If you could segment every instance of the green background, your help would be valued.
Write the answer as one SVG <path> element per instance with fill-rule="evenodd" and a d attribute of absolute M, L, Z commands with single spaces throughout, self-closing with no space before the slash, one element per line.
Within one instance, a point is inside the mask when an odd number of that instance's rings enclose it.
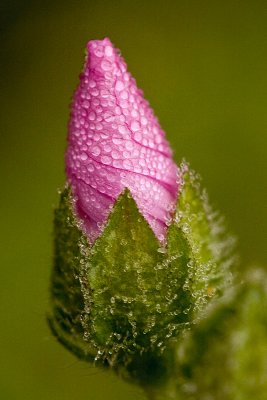
<path fill-rule="evenodd" d="M 1 216 L 1 258 L 0 301 L 1 317 L 0 398 L 4 400 L 33 400 L 144 399 L 141 391 L 120 381 L 111 374 L 104 373 L 78 361 L 55 341 L 46 325 L 45 315 L 48 308 L 48 289 L 52 258 L 52 228 L 53 208 L 57 203 L 57 189 L 64 185 L 64 155 L 70 97 L 78 81 L 78 75 L 82 67 L 85 43 L 90 39 L 109 37 L 122 52 L 132 73 L 156 112 L 174 150 L 177 163 L 185 157 L 202 176 L 212 201 L 227 217 L 230 227 L 238 236 L 243 269 L 248 265 L 267 265 L 267 208 L 266 203 L 267 183 L 267 3 L 263 1 L 96 1 L 1 1 L 1 129 L 0 148 L 1 194 L 0 198 Z"/>

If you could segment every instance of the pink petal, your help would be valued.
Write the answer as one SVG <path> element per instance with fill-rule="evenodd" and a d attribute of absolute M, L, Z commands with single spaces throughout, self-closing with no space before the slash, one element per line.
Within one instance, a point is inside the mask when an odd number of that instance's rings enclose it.
<path fill-rule="evenodd" d="M 68 179 L 77 200 L 76 204 L 77 212 L 90 241 L 93 242 L 98 237 L 112 207 L 116 199 L 125 187 L 129 188 L 140 210 L 151 226 L 160 241 L 164 241 L 166 233 L 167 222 L 173 213 L 179 187 L 179 171 L 172 158 L 172 153 L 164 133 L 147 101 L 143 97 L 142 91 L 137 88 L 135 80 L 127 70 L 126 64 L 108 38 L 101 41 L 90 41 L 87 46 L 88 51 L 83 72 L 80 77 L 80 83 L 74 95 L 69 126 L 68 147 L 66 155 L 66 170 Z"/>

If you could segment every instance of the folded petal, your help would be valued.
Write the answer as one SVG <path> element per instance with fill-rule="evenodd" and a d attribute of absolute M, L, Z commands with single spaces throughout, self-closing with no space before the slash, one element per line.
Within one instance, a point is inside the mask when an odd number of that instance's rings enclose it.
<path fill-rule="evenodd" d="M 87 46 L 87 53 L 84 69 L 80 77 L 80 83 L 73 97 L 69 126 L 68 147 L 66 155 L 66 170 L 68 179 L 76 198 L 77 212 L 90 241 L 93 242 L 101 232 L 101 227 L 106 222 L 110 209 L 119 195 L 125 187 L 129 188 L 140 210 L 147 220 L 160 241 L 164 240 L 166 232 L 166 223 L 170 218 L 176 201 L 179 185 L 179 171 L 172 158 L 172 152 L 157 119 L 134 79 L 127 70 L 125 62 L 108 38 L 101 41 L 90 41 Z"/>

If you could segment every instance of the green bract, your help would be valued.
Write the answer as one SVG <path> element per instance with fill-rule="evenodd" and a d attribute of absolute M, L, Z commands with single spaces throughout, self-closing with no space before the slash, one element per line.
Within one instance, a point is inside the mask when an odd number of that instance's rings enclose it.
<path fill-rule="evenodd" d="M 177 362 L 175 349 L 182 343 L 184 334 L 198 319 L 206 305 L 212 298 L 220 296 L 231 281 L 230 266 L 234 261 L 232 254 L 233 240 L 225 234 L 222 224 L 211 210 L 205 193 L 201 191 L 198 177 L 184 166 L 184 181 L 179 197 L 176 214 L 169 227 L 165 247 L 160 244 L 149 225 L 140 213 L 130 192 L 126 189 L 117 200 L 101 235 L 91 247 L 88 242 L 73 211 L 73 202 L 71 192 L 67 187 L 61 194 L 60 204 L 55 213 L 55 255 L 51 286 L 51 310 L 49 318 L 50 325 L 58 340 L 80 358 L 110 367 L 125 378 L 138 383 L 145 387 L 152 387 L 165 383 L 173 373 Z"/>

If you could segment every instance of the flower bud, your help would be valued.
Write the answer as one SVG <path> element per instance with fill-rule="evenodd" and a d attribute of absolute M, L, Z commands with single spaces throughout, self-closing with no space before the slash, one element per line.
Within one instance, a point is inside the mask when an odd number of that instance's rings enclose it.
<path fill-rule="evenodd" d="M 198 177 L 184 164 L 178 170 L 171 157 L 171 151 L 156 118 L 127 70 L 123 61 L 108 39 L 89 42 L 85 67 L 73 100 L 69 128 L 68 149 L 66 155 L 67 187 L 60 195 L 60 203 L 55 212 L 55 252 L 51 286 L 51 308 L 49 323 L 54 334 L 62 344 L 80 358 L 104 366 L 109 366 L 121 376 L 138 384 L 151 393 L 160 385 L 167 385 L 175 366 L 175 351 L 184 333 L 198 320 L 200 313 L 212 299 L 220 296 L 231 283 L 230 267 L 233 263 L 232 250 L 233 240 L 226 234 L 222 223 L 209 205 L 206 193 L 202 191 Z"/>
<path fill-rule="evenodd" d="M 143 97 L 142 91 L 137 88 L 135 80 L 127 70 L 125 62 L 108 38 L 101 41 L 90 41 L 87 46 L 87 53 L 84 69 L 80 77 L 80 83 L 73 97 L 69 127 L 68 148 L 66 156 L 66 170 L 69 182 L 76 200 L 76 207 L 77 213 L 83 223 L 83 227 L 91 243 L 99 236 L 102 226 L 106 223 L 108 215 L 115 201 L 126 186 L 129 189 L 141 212 L 149 223 L 159 240 L 163 241 L 166 235 L 166 223 L 170 218 L 175 206 L 179 186 L 178 169 L 172 159 L 172 154 L 164 133 L 147 101 Z"/>

